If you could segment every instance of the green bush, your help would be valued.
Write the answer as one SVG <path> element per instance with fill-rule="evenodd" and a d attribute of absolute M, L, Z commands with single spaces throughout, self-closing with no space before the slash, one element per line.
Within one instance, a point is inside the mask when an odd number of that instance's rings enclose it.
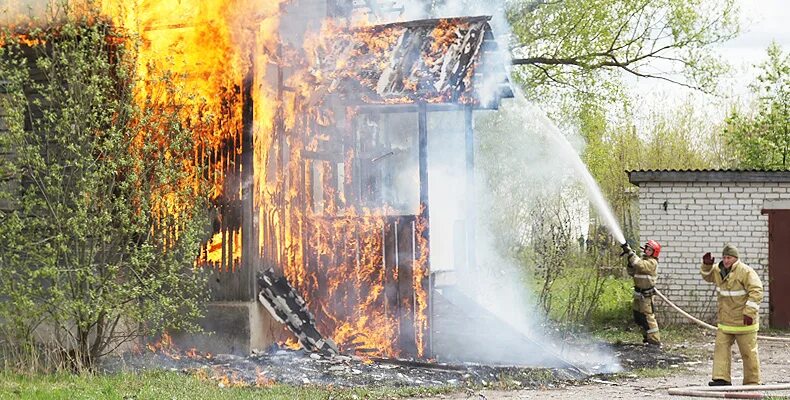
<path fill-rule="evenodd" d="M 593 326 L 598 325 L 619 325 L 631 323 L 632 315 L 633 285 L 633 279 L 629 277 L 625 277 L 609 276 L 606 280 L 603 290 L 599 299 L 597 308 L 592 314 L 588 324 Z"/>
<path fill-rule="evenodd" d="M 623 278 L 603 273 L 596 268 L 586 267 L 578 267 L 565 270 L 554 282 L 552 292 L 553 301 L 549 314 L 550 319 L 562 325 L 579 327 L 584 326 L 617 325 L 629 322 L 631 317 L 632 282 L 630 278 Z"/>
<path fill-rule="evenodd" d="M 0 211 L 0 330 L 7 362 L 21 368 L 34 368 L 33 361 L 41 358 L 66 360 L 71 368 L 84 368 L 129 340 L 167 328 L 196 328 L 192 321 L 200 315 L 206 295 L 204 275 L 194 265 L 206 225 L 206 198 L 201 171 L 194 164 L 193 133 L 181 123 L 178 90 L 167 75 L 151 70 L 145 93 L 139 90 L 132 39 L 118 36 L 108 25 L 83 21 L 66 21 L 53 28 L 33 30 L 22 36 L 5 32 L 0 56 L 1 108 L 6 129 L 0 137 L 0 154 L 14 154 L 0 159 L 0 172 L 15 184 L 0 186 L 0 198 L 12 206 Z"/>

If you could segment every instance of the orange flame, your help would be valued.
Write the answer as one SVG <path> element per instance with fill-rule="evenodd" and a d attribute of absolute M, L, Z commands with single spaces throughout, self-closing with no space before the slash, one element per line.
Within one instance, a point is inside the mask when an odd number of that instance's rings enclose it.
<path fill-rule="evenodd" d="M 242 194 L 242 94 L 243 80 L 252 67 L 250 54 L 257 55 L 256 65 L 263 65 L 252 73 L 256 80 L 266 80 L 266 49 L 275 48 L 278 41 L 277 33 L 281 0 L 262 2 L 251 0 L 164 0 L 158 1 L 128 0 L 98 0 L 100 10 L 113 21 L 116 27 L 139 39 L 138 58 L 138 80 L 144 83 L 138 96 L 142 101 L 147 97 L 164 95 L 151 78 L 152 71 L 168 71 L 182 86 L 177 101 L 183 105 L 182 121 L 195 132 L 194 164 L 205 166 L 211 190 L 209 195 L 223 214 L 230 207 L 238 207 Z M 241 264 L 242 242 L 240 221 L 223 221 L 203 248 L 201 262 L 233 273 Z M 274 120 L 276 104 L 268 103 L 265 88 L 256 90 L 254 102 L 256 106 L 255 119 L 264 128 Z M 179 207 L 163 196 L 163 211 Z M 258 87 L 265 82 L 258 81 Z"/>
<path fill-rule="evenodd" d="M 167 332 L 163 332 L 160 339 L 153 343 L 147 343 L 146 346 L 151 352 L 164 354 L 166 356 L 176 360 L 180 360 L 181 358 L 180 352 L 176 346 L 173 343 L 171 336 Z"/>
<path fill-rule="evenodd" d="M 258 367 L 256 367 L 256 376 L 255 387 L 271 387 L 276 383 L 274 379 L 266 376 L 264 371 Z"/>
<path fill-rule="evenodd" d="M 293 350 L 299 350 L 303 347 L 302 346 L 297 340 L 292 337 L 289 337 L 285 342 L 281 342 L 279 343 L 281 347 L 284 347 Z"/>
<path fill-rule="evenodd" d="M 195 132 L 194 165 L 206 165 L 212 199 L 222 214 L 201 253 L 201 261 L 225 273 L 234 273 L 242 263 L 242 239 L 258 247 L 251 251 L 271 265 L 277 265 L 307 301 L 318 322 L 319 328 L 344 348 L 367 354 L 394 356 L 400 355 L 399 338 L 412 330 L 418 356 L 423 356 L 427 323 L 427 221 L 419 215 L 412 217 L 414 245 L 411 254 L 402 256 L 411 276 L 396 268 L 384 268 L 385 231 L 397 220 L 386 204 L 366 205 L 356 199 L 355 166 L 362 157 L 352 143 L 355 110 L 350 107 L 338 110 L 323 106 L 325 91 L 317 91 L 318 83 L 350 76 L 368 86 L 376 82 L 357 73 L 362 69 L 383 70 L 389 61 L 381 55 L 396 45 L 403 32 L 402 27 L 362 28 L 349 33 L 328 20 L 320 36 L 331 40 L 312 39 L 305 46 L 309 64 L 305 65 L 298 49 L 290 49 L 279 40 L 280 7 L 286 0 L 265 1 L 245 0 L 100 0 L 100 10 L 113 21 L 116 27 L 139 39 L 137 54 L 141 101 L 155 101 L 171 94 L 161 90 L 153 76 L 155 71 L 169 71 L 182 85 L 177 101 L 184 106 L 181 121 Z M 228 210 L 240 203 L 247 183 L 252 192 L 254 231 L 242 235 L 240 222 L 228 217 Z M 427 64 L 432 65 L 456 35 L 451 25 L 439 25 L 431 35 L 435 41 Z M 386 288 L 409 276 L 413 301 L 403 301 L 403 311 L 393 305 Z M 243 148 L 244 87 L 252 87 L 252 149 Z M 160 205 L 162 214 L 184 206 L 164 192 Z M 351 37 L 365 44 L 344 53 L 336 44 Z M 242 171 L 242 152 L 252 152 L 252 171 Z M 382 103 L 405 103 L 414 99 L 394 96 L 382 99 Z M 420 77 L 406 77 L 403 87 L 415 89 Z M 281 78 L 271 72 L 285 67 L 294 72 Z M 335 157 L 307 157 L 308 153 L 321 155 L 334 151 Z M 219 383 L 232 386 L 233 380 L 227 377 Z M 242 181 L 245 174 L 251 175 L 251 182 Z M 408 313 L 407 327 L 400 321 Z M 329 70 L 320 67 L 333 62 Z M 427 101 L 443 101 L 442 96 Z M 185 188 L 196 182 L 183 182 Z"/>

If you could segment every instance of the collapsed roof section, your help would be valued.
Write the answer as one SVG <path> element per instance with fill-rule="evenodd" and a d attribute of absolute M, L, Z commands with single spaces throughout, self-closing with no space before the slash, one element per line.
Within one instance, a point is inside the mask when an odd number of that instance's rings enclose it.
<path fill-rule="evenodd" d="M 339 31 L 334 35 L 322 37 L 315 49 L 316 62 L 311 72 L 317 84 L 317 95 L 331 94 L 339 96 L 349 103 L 370 104 L 406 104 L 419 102 L 469 104 L 481 108 L 497 108 L 500 98 L 513 96 L 508 80 L 504 59 L 499 52 L 489 22 L 490 16 L 445 19 L 435 19 L 396 23 Z"/>

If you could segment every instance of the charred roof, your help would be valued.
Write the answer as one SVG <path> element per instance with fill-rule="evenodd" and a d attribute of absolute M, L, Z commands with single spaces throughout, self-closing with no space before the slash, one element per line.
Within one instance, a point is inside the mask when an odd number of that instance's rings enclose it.
<path fill-rule="evenodd" d="M 497 108 L 500 98 L 513 96 L 508 80 L 504 59 L 499 52 L 489 22 L 490 16 L 435 19 L 385 24 L 348 30 L 338 30 L 335 35 L 322 37 L 314 50 L 316 61 L 311 73 L 316 81 L 319 93 L 337 95 L 349 103 L 370 104 L 405 104 L 418 102 L 468 104 L 483 108 Z"/>

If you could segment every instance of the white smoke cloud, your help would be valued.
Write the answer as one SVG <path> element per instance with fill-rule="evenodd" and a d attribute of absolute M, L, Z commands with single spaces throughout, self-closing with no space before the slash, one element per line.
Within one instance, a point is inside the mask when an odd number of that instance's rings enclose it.
<path fill-rule="evenodd" d="M 0 24 L 7 26 L 23 23 L 28 23 L 44 19 L 58 9 L 56 0 L 0 0 Z"/>
<path fill-rule="evenodd" d="M 465 361 L 536 366 L 567 367 L 575 363 L 585 369 L 593 365 L 603 368 L 595 372 L 618 370 L 619 366 L 614 357 L 601 350 L 569 348 L 544 332 L 545 317 L 537 308 L 530 290 L 531 283 L 524 266 L 510 256 L 503 233 L 491 231 L 486 217 L 502 209 L 493 193 L 527 194 L 527 198 L 515 199 L 514 203 L 530 204 L 539 196 L 549 193 L 563 194 L 576 184 L 571 159 L 577 157 L 573 149 L 561 146 L 549 137 L 557 129 L 546 125 L 546 120 L 538 117 L 539 111 L 520 97 L 504 101 L 498 111 L 476 112 L 476 135 L 479 141 L 484 134 L 488 160 L 482 159 L 478 142 L 474 195 L 466 190 L 466 179 L 463 112 L 430 113 L 428 123 L 429 152 L 428 156 L 431 223 L 431 268 L 435 274 L 437 291 L 434 295 L 434 350 L 439 358 L 450 361 Z M 472 265 L 465 262 L 464 234 L 474 219 L 474 234 L 473 244 L 476 262 Z M 575 194 L 579 201 L 569 203 L 578 213 L 579 228 L 585 226 L 587 200 Z"/>
<path fill-rule="evenodd" d="M 545 318 L 537 309 L 529 288 L 531 284 L 524 268 L 509 255 L 501 232 L 491 232 L 484 218 L 498 208 L 493 193 L 511 188 L 513 193 L 531 193 L 511 185 L 532 185 L 533 194 L 564 193 L 569 200 L 568 187 L 578 190 L 578 178 L 574 171 L 579 159 L 570 142 L 580 147 L 583 141 L 578 134 L 558 140 L 550 135 L 561 134 L 539 109 L 519 97 L 504 102 L 498 111 L 476 114 L 477 123 L 475 135 L 491 135 L 498 140 L 488 141 L 486 151 L 495 152 L 496 163 L 483 170 L 478 159 L 474 195 L 464 191 L 466 177 L 464 165 L 457 157 L 464 157 L 463 134 L 444 135 L 463 115 L 450 116 L 433 124 L 442 128 L 432 132 L 429 119 L 429 163 L 431 226 L 431 266 L 436 275 L 438 292 L 434 299 L 434 350 L 440 358 L 496 363 L 559 367 L 575 363 L 585 367 L 595 365 L 603 368 L 595 372 L 615 371 L 621 369 L 617 361 L 607 350 L 569 348 L 543 331 Z M 489 15 L 500 52 L 486 62 L 502 65 L 509 74 L 510 55 L 508 51 L 511 31 L 505 16 L 504 2 L 484 2 L 450 1 L 434 7 L 429 14 L 421 2 L 416 1 L 407 2 L 407 10 L 401 17 L 405 20 L 427 18 Z M 464 221 L 463 229 L 469 229 L 470 221 L 474 221 L 475 265 L 466 265 L 457 261 L 466 259 L 457 248 L 459 233 L 458 221 Z M 585 230 L 588 216 L 587 200 L 570 201 L 578 222 L 577 231 Z M 477 82 L 475 89 L 484 94 L 494 94 L 502 79 L 488 75 L 488 80 Z M 448 321 L 459 316 L 440 316 L 442 312 L 466 314 L 466 323 L 456 327 Z M 520 199 L 526 206 L 536 198 Z M 468 215 L 468 202 L 473 202 L 472 215 Z"/>

